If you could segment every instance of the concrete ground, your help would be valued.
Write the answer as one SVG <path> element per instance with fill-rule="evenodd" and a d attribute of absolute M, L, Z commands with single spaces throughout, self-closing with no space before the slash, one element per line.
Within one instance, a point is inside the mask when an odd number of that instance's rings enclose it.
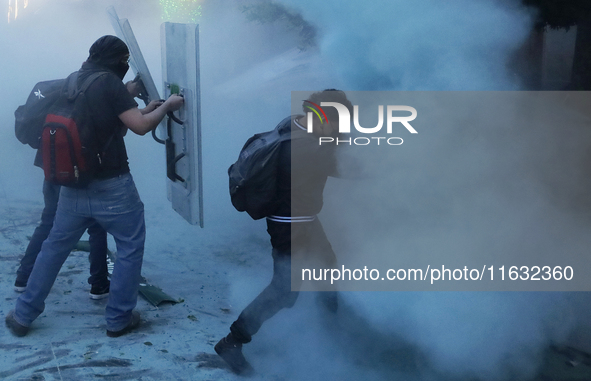
<path fill-rule="evenodd" d="M 240 246 L 227 236 L 221 227 L 200 230 L 181 221 L 165 206 L 151 205 L 146 211 L 148 234 L 143 273 L 148 282 L 160 288 L 178 302 L 153 305 L 140 296 L 137 307 L 142 317 L 142 324 L 136 331 L 118 338 L 106 337 L 104 315 L 106 300 L 94 301 L 89 298 L 88 271 L 88 252 L 74 251 L 66 261 L 46 302 L 46 309 L 33 324 L 28 335 L 22 338 L 13 337 L 3 325 L 0 329 L 0 380 L 236 380 L 245 379 L 231 373 L 213 350 L 215 343 L 228 332 L 228 327 L 246 304 L 264 287 L 271 272 L 269 246 L 262 225 L 260 235 L 242 234 Z M 281 312 L 263 327 L 251 344 L 245 347 L 244 353 L 257 371 L 251 380 L 417 380 L 489 380 L 489 376 L 459 377 L 434 371 L 425 353 L 398 337 L 386 336 L 356 313 L 344 297 L 337 315 L 331 316 L 319 310 L 313 294 L 305 293 L 292 310 Z M 0 312 L 2 318 L 13 308 L 18 295 L 13 289 L 14 276 L 19 260 L 38 221 L 42 205 L 33 201 L 0 200 L 0 286 L 3 296 Z M 585 352 L 551 347 L 546 350 L 536 370 L 527 380 L 591 380 L 591 356 Z"/>
<path fill-rule="evenodd" d="M 177 303 L 164 302 L 156 307 L 140 296 L 136 309 L 141 315 L 141 326 L 136 330 L 118 338 L 107 338 L 104 314 L 107 299 L 96 301 L 89 299 L 90 286 L 87 282 L 89 266 L 88 253 L 84 251 L 73 251 L 64 264 L 46 301 L 45 311 L 34 321 L 28 334 L 22 338 L 14 337 L 2 323 L 0 330 L 0 380 L 239 380 L 215 353 L 213 347 L 228 331 L 230 325 L 246 305 L 267 283 L 271 275 L 270 245 L 262 222 L 247 221 L 247 226 L 255 224 L 256 235 L 243 230 L 235 239 L 229 233 L 227 224 L 200 229 L 184 222 L 166 203 L 153 203 L 146 198 L 147 239 L 142 273 L 148 282 L 172 297 Z M 250 380 L 346 379 L 357 379 L 368 373 L 376 375 L 370 379 L 383 379 L 382 371 L 374 372 L 375 360 L 363 359 L 361 355 L 373 341 L 360 346 L 359 337 L 368 334 L 366 329 L 351 330 L 345 335 L 335 329 L 338 318 L 343 323 L 355 318 L 353 314 L 342 317 L 323 315 L 312 295 L 303 295 L 293 309 L 279 314 L 266 325 L 243 351 L 257 372 Z M 15 273 L 30 236 L 36 227 L 43 206 L 40 202 L 0 197 L 0 287 L 3 297 L 0 307 L 0 316 L 2 320 L 14 306 L 19 294 L 13 290 Z M 411 373 L 417 373 L 414 356 L 399 355 L 404 364 L 411 364 Z M 354 370 L 345 366 L 354 358 L 361 358 Z M 115 251 L 114 242 L 109 242 L 110 250 Z M 386 345 L 387 351 L 401 351 Z M 379 367 L 384 364 L 384 359 L 377 359 Z M 358 327 L 368 324 L 360 320 Z"/>
<path fill-rule="evenodd" d="M 33 324 L 28 335 L 23 338 L 13 337 L 3 325 L 0 331 L 0 379 L 15 380 L 74 380 L 97 379 L 122 380 L 209 380 L 234 379 L 233 375 L 218 361 L 212 348 L 232 320 L 231 310 L 222 298 L 224 288 L 223 279 L 212 274 L 202 277 L 199 287 L 194 287 L 196 270 L 186 268 L 178 270 L 176 274 L 172 268 L 167 269 L 166 276 L 150 276 L 163 271 L 173 258 L 146 255 L 144 273 L 147 279 L 181 302 L 174 304 L 165 302 L 156 307 L 139 297 L 137 308 L 142 317 L 142 324 L 135 332 L 115 339 L 106 337 L 104 314 L 107 299 L 94 301 L 89 298 L 88 271 L 88 252 L 74 251 L 66 261 L 46 302 L 46 309 Z M 21 256 L 40 215 L 41 204 L 13 203 L 9 207 L 4 203 L 0 217 L 0 259 L 3 264 L 0 270 L 0 285 L 3 295 L 0 311 L 2 318 L 13 308 L 18 294 L 13 289 L 14 275 Z"/>

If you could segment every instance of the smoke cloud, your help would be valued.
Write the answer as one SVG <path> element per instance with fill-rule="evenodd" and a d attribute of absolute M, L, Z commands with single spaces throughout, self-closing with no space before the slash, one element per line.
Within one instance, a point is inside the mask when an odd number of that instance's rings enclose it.
<path fill-rule="evenodd" d="M 506 70 L 508 56 L 517 48 L 529 32 L 531 24 L 529 13 L 522 8 L 511 6 L 506 2 L 491 0 L 475 2 L 464 0 L 457 0 L 443 3 L 431 0 L 421 0 L 410 3 L 403 1 L 376 1 L 370 2 L 352 1 L 336 4 L 330 1 L 319 4 L 307 1 L 287 1 L 282 2 L 300 11 L 320 31 L 319 48 L 340 77 L 344 78 L 347 90 L 506 90 L 517 89 L 512 77 Z"/>
<path fill-rule="evenodd" d="M 416 137 L 409 137 L 404 147 L 366 151 L 349 149 L 349 154 L 362 162 L 366 178 L 359 182 L 340 180 L 328 184 L 322 218 L 339 259 L 363 266 L 372 263 L 406 265 L 422 254 L 449 264 L 465 264 L 477 258 L 544 263 L 561 258 L 584 273 L 589 266 L 586 254 L 589 220 L 582 215 L 589 207 L 583 192 L 588 189 L 588 118 L 563 110 L 559 116 L 544 108 L 506 115 L 498 111 L 514 109 L 513 105 L 475 102 L 443 114 L 452 118 L 430 119 Z M 299 1 L 282 1 L 300 12 L 319 29 L 319 54 L 334 69 L 346 90 L 519 90 L 519 81 L 509 69 L 509 58 L 524 41 L 531 27 L 531 11 L 515 6 L 517 2 L 483 1 L 479 2 L 387 1 L 313 4 Z M 347 293 L 343 297 L 374 325 L 376 331 L 396 342 L 401 337 L 425 355 L 433 375 L 419 374 L 418 379 L 471 378 L 490 380 L 529 379 L 540 369 L 544 353 L 551 344 L 573 344 L 573 337 L 588 329 L 588 315 L 579 305 L 589 298 L 585 294 L 493 292 L 467 293 L 374 293 Z M 375 118 L 365 124 L 374 127 Z M 557 122 L 566 116 L 569 122 Z"/>
<path fill-rule="evenodd" d="M 530 12 L 509 1 L 436 0 L 314 1 L 281 0 L 282 4 L 298 12 L 317 29 L 317 48 L 299 52 L 296 35 L 278 23 L 260 25 L 246 21 L 237 1 L 203 1 L 200 36 L 205 212 L 205 230 L 198 233 L 172 211 L 166 199 L 163 149 L 146 137 L 126 137 L 132 173 L 146 207 L 148 246 L 154 253 L 168 253 L 171 240 L 189 260 L 198 261 L 195 246 L 220 252 L 220 262 L 212 265 L 212 271 L 223 271 L 231 284 L 227 299 L 237 312 L 264 287 L 271 270 L 270 251 L 263 221 L 254 222 L 232 209 L 227 194 L 226 168 L 235 161 L 245 140 L 255 133 L 271 129 L 290 112 L 291 91 L 338 87 L 344 90 L 519 90 L 519 85 L 506 63 L 526 37 L 532 24 Z M 462 122 L 463 112 L 454 122 L 418 132 L 422 143 L 386 153 L 382 151 L 359 156 L 369 183 L 346 182 L 347 194 L 337 194 L 346 180 L 330 180 L 322 220 L 338 257 L 348 257 L 370 249 L 391 258 L 409 257 L 416 251 L 468 257 L 484 248 L 490 251 L 517 248 L 552 251 L 588 247 L 586 219 L 575 202 L 588 185 L 579 179 L 587 172 L 582 164 L 587 147 L 578 128 L 566 135 L 551 129 L 518 132 L 504 127 L 511 123 L 491 110 L 487 128 L 476 129 Z M 317 313 L 314 294 L 304 292 L 294 309 L 281 312 L 264 326 L 244 352 L 258 370 L 287 379 L 453 380 L 467 379 L 498 380 L 528 379 L 540 369 L 543 352 L 552 344 L 572 344 L 576 336 L 587 330 L 589 297 L 584 293 L 493 293 L 345 292 L 336 318 Z M 100 36 L 114 33 L 104 10 L 113 4 L 121 18 L 128 18 L 157 85 L 161 84 L 159 28 L 163 14 L 158 1 L 32 1 L 13 23 L 0 23 L 1 74 L 0 117 L 6 127 L 0 133 L 0 201 L 8 204 L 16 200 L 41 201 L 41 171 L 32 166 L 34 151 L 15 142 L 11 127 L 14 113 L 37 81 L 65 77 L 86 59 L 90 45 Z M 339 209 L 340 202 L 359 201 L 353 218 Z M 371 224 L 365 225 L 365 210 L 371 212 Z"/>

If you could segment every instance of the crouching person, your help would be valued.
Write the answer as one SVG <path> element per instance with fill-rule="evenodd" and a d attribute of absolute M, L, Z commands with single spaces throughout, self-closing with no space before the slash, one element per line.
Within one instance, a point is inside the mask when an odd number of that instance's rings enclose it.
<path fill-rule="evenodd" d="M 337 167 L 334 149 L 335 145 L 318 145 L 318 136 L 338 136 L 338 114 L 335 108 L 327 107 L 322 115 L 324 119 L 312 119 L 313 134 L 307 132 L 309 119 L 302 114 L 284 119 L 277 128 L 281 132 L 284 128 L 291 134 L 290 138 L 280 142 L 276 178 L 277 190 L 275 211 L 266 217 L 267 229 L 272 243 L 273 275 L 270 283 L 240 314 L 230 327 L 230 333 L 216 344 L 214 348 L 217 354 L 229 364 L 233 372 L 244 375 L 252 373 L 253 369 L 242 354 L 242 345 L 249 343 L 265 321 L 269 319 L 282 309 L 292 307 L 298 298 L 299 290 L 302 280 L 292 273 L 292 257 L 300 263 L 310 260 L 320 264 L 325 268 L 333 268 L 336 264 L 336 257 L 322 227 L 316 215 L 321 211 L 323 203 L 323 192 L 328 176 L 337 176 Z M 353 107 L 344 92 L 336 90 L 326 90 L 312 94 L 302 107 L 305 114 L 310 105 L 325 102 L 338 102 L 348 108 L 352 115 Z M 321 293 L 323 305 L 331 311 L 335 312 L 338 306 L 336 291 Z"/>

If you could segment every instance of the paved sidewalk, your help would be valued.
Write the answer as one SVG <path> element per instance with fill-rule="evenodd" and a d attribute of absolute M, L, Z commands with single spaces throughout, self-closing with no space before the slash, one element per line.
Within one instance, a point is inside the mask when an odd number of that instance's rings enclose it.
<path fill-rule="evenodd" d="M 33 324 L 27 336 L 23 338 L 12 337 L 2 322 L 0 330 L 0 379 L 15 380 L 76 380 L 97 379 L 120 380 L 231 380 L 235 378 L 214 355 L 213 346 L 224 334 L 236 314 L 224 298 L 228 288 L 225 277 L 207 267 L 215 253 L 202 250 L 173 254 L 175 247 L 169 243 L 170 252 L 156 252 L 147 246 L 143 274 L 147 280 L 182 302 L 175 304 L 164 302 L 157 308 L 140 297 L 137 306 L 142 318 L 142 325 L 134 332 L 118 338 L 107 338 L 104 311 L 107 299 L 96 301 L 89 299 L 90 286 L 87 282 L 89 264 L 87 251 L 73 251 L 66 261 L 46 302 L 46 309 Z M 1 319 L 13 308 L 18 294 L 13 289 L 14 275 L 21 256 L 40 215 L 42 205 L 26 202 L 13 202 L 9 205 L 0 203 L 0 260 L 3 264 L 0 269 L 0 286 L 4 299 L 0 306 Z M 150 237 L 148 242 L 158 241 L 157 237 Z M 185 258 L 195 258 L 194 264 Z M 116 250 L 112 242 L 109 249 Z"/>
<path fill-rule="evenodd" d="M 47 300 L 45 312 L 34 322 L 28 335 L 22 338 L 13 337 L 2 323 L 0 330 L 0 380 L 144 380 L 215 380 L 228 381 L 245 379 L 232 374 L 213 351 L 214 344 L 228 332 L 229 326 L 243 308 L 264 286 L 271 275 L 269 244 L 263 230 L 257 235 L 241 232 L 239 245 L 230 238 L 233 228 L 225 225 L 200 230 L 181 221 L 167 206 L 151 205 L 146 210 L 148 234 L 143 270 L 146 279 L 180 302 L 175 304 L 164 303 L 156 307 L 140 297 L 137 308 L 142 317 L 142 324 L 136 331 L 118 338 L 107 338 L 104 317 L 105 300 L 94 301 L 89 298 L 88 271 L 88 252 L 73 252 L 65 263 Z M 328 315 L 319 309 L 313 293 L 303 293 L 293 309 L 281 312 L 265 324 L 253 342 L 243 350 L 257 372 L 250 380 L 288 381 L 311 380 L 418 380 L 463 381 L 455 375 L 437 373 L 425 353 L 396 335 L 385 335 L 383 329 L 373 326 L 352 307 L 344 294 L 337 315 Z M 37 222 L 42 205 L 28 201 L 0 201 L 0 287 L 4 298 L 0 306 L 1 319 L 13 308 L 18 294 L 13 291 L 14 276 L 20 257 Z M 534 363 L 542 366 L 530 381 L 555 380 L 591 380 L 591 354 L 563 347 L 550 347 Z M 470 381 L 491 379 L 484 375 L 471 377 Z"/>

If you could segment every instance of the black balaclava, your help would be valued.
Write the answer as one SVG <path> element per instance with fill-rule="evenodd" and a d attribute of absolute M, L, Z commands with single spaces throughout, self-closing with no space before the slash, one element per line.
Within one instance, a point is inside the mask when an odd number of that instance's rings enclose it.
<path fill-rule="evenodd" d="M 116 36 L 106 35 L 94 42 L 89 51 L 89 56 L 87 61 L 106 68 L 113 71 L 122 81 L 129 68 L 127 61 L 123 59 L 129 54 L 129 50 L 124 42 Z"/>

